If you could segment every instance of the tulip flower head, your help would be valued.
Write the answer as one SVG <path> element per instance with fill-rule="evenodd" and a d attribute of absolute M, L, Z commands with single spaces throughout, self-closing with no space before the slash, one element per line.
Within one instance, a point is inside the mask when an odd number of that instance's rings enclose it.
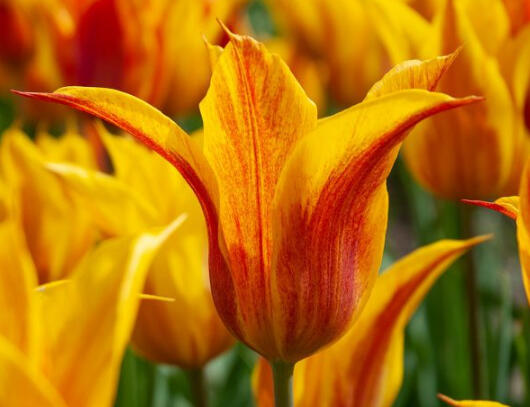
<path fill-rule="evenodd" d="M 329 347 L 297 364 L 294 371 L 294 399 L 296 407 L 311 407 L 315 406 L 328 407 L 336 406 L 347 407 L 363 406 L 370 407 L 389 407 L 393 405 L 402 383 L 403 371 L 404 330 L 409 320 L 433 284 L 455 260 L 475 245 L 484 241 L 488 236 L 462 241 L 444 240 L 419 249 L 394 264 L 377 279 L 373 292 L 359 318 L 341 339 Z M 273 407 L 271 370 L 262 358 L 255 368 L 253 382 L 256 404 L 260 407 Z"/>
<path fill-rule="evenodd" d="M 67 87 L 50 94 L 24 93 L 29 97 L 62 103 L 102 118 L 130 133 L 172 163 L 189 183 L 201 203 L 208 227 L 209 241 L 210 282 L 214 301 L 222 320 L 235 336 L 269 360 L 293 363 L 310 355 L 341 336 L 360 312 L 372 289 L 381 260 L 386 228 L 388 202 L 385 183 L 398 149 L 408 130 L 427 116 L 481 100 L 475 97 L 456 99 L 446 95 L 429 91 L 445 70 L 447 59 L 435 60 L 429 64 L 411 63 L 404 73 L 398 69 L 378 84 L 364 102 L 330 117 L 318 121 L 315 105 L 306 95 L 284 63 L 252 38 L 228 33 L 230 39 L 224 50 L 212 53 L 213 72 L 209 89 L 200 106 L 204 127 L 203 141 L 191 138 L 171 120 L 144 102 L 115 90 L 93 88 Z M 410 81 L 425 89 L 411 89 Z"/>

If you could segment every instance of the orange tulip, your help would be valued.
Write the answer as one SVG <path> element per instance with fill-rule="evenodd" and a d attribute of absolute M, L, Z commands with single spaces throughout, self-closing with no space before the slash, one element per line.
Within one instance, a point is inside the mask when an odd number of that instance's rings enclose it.
<path fill-rule="evenodd" d="M 435 20 L 435 34 L 427 42 L 425 52 L 429 55 L 436 55 L 463 45 L 462 55 L 440 83 L 440 91 L 458 95 L 476 93 L 486 96 L 486 103 L 456 112 L 449 113 L 429 120 L 416 128 L 404 145 L 403 151 L 405 160 L 412 173 L 423 186 L 438 196 L 449 199 L 471 198 L 484 199 L 514 192 L 520 176 L 523 164 L 530 150 L 528 131 L 524 124 L 524 114 L 530 76 L 530 32 L 521 33 L 522 37 L 516 40 L 510 37 L 509 20 L 502 1 L 498 0 L 491 1 L 486 8 L 478 8 L 472 0 L 448 0 Z"/>
<path fill-rule="evenodd" d="M 336 343 L 296 365 L 294 372 L 294 406 L 299 407 L 358 407 L 389 407 L 393 405 L 402 383 L 403 373 L 404 332 L 408 322 L 433 284 L 455 260 L 475 245 L 484 241 L 488 237 L 478 237 L 466 241 L 444 240 L 419 249 L 400 260 L 378 277 L 373 291 L 364 310 L 348 332 Z M 254 370 L 253 384 L 256 403 L 259 407 L 273 407 L 272 386 L 272 378 L 270 369 L 262 358 Z"/>
<path fill-rule="evenodd" d="M 412 87 L 431 89 L 450 63 L 451 58 L 436 59 L 425 64 L 410 62 L 388 74 L 370 93 L 365 102 L 318 122 L 316 110 L 283 62 L 251 38 L 229 33 L 230 40 L 224 50 L 217 48 L 212 53 L 214 66 L 210 87 L 200 107 L 204 123 L 204 140 L 192 139 L 172 121 L 144 102 L 116 90 L 75 87 L 64 88 L 52 93 L 22 93 L 29 97 L 62 103 L 102 118 L 124 129 L 162 155 L 180 171 L 200 200 L 209 229 L 210 279 L 214 301 L 222 319 L 235 336 L 270 360 L 293 363 L 308 356 L 341 336 L 360 312 L 370 293 L 380 264 L 385 236 L 388 203 L 385 183 L 400 145 L 408 130 L 424 118 L 439 112 L 478 101 L 476 97 L 455 99 L 446 95 Z"/>

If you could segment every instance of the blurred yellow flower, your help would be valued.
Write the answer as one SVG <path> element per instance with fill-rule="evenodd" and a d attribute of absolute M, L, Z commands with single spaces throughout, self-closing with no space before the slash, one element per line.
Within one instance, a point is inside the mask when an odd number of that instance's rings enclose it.
<path fill-rule="evenodd" d="M 110 155 L 115 172 L 113 176 L 66 164 L 49 164 L 48 168 L 60 176 L 68 189 L 76 194 L 83 205 L 82 209 L 92 214 L 93 220 L 105 236 L 125 236 L 141 232 L 151 227 L 164 225 L 182 213 L 187 213 L 187 220 L 162 248 L 154 260 L 147 277 L 144 293 L 168 298 L 173 301 L 143 301 L 140 307 L 132 339 L 133 348 L 142 355 L 153 361 L 188 368 L 199 368 L 232 345 L 233 340 L 218 316 L 211 297 L 208 276 L 206 225 L 197 199 L 188 185 L 169 163 L 131 138 L 113 136 L 100 124 L 97 128 Z"/>
<path fill-rule="evenodd" d="M 376 280 L 375 286 L 366 306 L 358 319 L 344 336 L 336 343 L 296 365 L 294 373 L 294 395 L 296 407 L 358 407 L 389 407 L 393 405 L 402 383 L 403 371 L 404 334 L 407 323 L 433 284 L 455 260 L 476 244 L 483 242 L 487 237 L 478 237 L 467 241 L 446 240 L 435 243 L 417 250 L 395 263 Z M 262 359 L 254 370 L 253 385 L 256 402 L 259 407 L 272 407 L 274 403 L 271 370 Z"/>
<path fill-rule="evenodd" d="M 145 234 L 139 236 L 105 241 L 84 257 L 66 281 L 37 287 L 37 276 L 16 224 L 6 219 L 0 225 L 1 250 L 0 301 L 3 311 L 0 315 L 0 405 L 27 407 L 103 407 L 112 405 L 120 369 L 121 360 L 132 329 L 146 273 L 155 251 L 183 220 L 178 219 L 160 232 Z"/>
<path fill-rule="evenodd" d="M 427 21 L 402 1 L 388 0 L 309 0 L 298 2 L 287 0 L 268 0 L 281 29 L 285 31 L 287 36 L 297 40 L 301 49 L 314 58 L 320 58 L 329 70 L 329 78 L 332 95 L 339 103 L 348 105 L 360 101 L 373 83 L 381 77 L 391 66 L 417 56 L 429 29 Z"/>
<path fill-rule="evenodd" d="M 64 278 L 69 275 L 85 252 L 91 248 L 96 238 L 91 221 L 86 213 L 82 211 L 80 201 L 66 191 L 58 180 L 44 166 L 45 161 L 50 159 L 73 162 L 93 169 L 96 164 L 90 145 L 77 133 L 69 131 L 57 140 L 45 133 L 40 133 L 34 143 L 16 127 L 3 133 L 0 148 L 0 177 L 4 192 L 4 210 L 12 215 L 13 219 L 21 230 L 37 272 L 39 284 Z"/>
<path fill-rule="evenodd" d="M 469 400 L 457 401 L 450 398 L 444 395 L 440 394 L 438 396 L 440 400 L 444 401 L 446 403 L 451 406 L 458 407 L 510 407 L 506 405 L 496 402 L 489 401 Z"/>

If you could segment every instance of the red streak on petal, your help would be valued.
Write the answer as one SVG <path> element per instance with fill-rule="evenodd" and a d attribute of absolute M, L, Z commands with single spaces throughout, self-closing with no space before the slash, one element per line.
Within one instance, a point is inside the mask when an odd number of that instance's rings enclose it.
<path fill-rule="evenodd" d="M 478 200 L 462 199 L 461 202 L 468 204 L 477 206 L 482 207 L 496 211 L 515 220 L 516 220 L 517 216 L 517 214 L 507 209 L 503 206 L 495 203 L 494 202 L 490 202 Z"/>

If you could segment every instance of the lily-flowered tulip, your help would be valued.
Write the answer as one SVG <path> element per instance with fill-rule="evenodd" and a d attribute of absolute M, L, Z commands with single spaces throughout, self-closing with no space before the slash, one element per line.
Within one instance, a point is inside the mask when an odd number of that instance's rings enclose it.
<path fill-rule="evenodd" d="M 123 236 L 141 232 L 149 228 L 165 224 L 184 212 L 187 216 L 186 221 L 161 249 L 155 258 L 147 276 L 144 293 L 168 298 L 173 301 L 145 301 L 141 304 L 132 338 L 132 346 L 137 352 L 153 361 L 188 368 L 199 368 L 232 345 L 233 340 L 218 316 L 212 300 L 209 286 L 207 262 L 207 234 L 206 227 L 197 198 L 178 172 L 162 158 L 131 138 L 111 136 L 101 124 L 98 130 L 108 151 L 115 171 L 114 176 L 68 164 L 49 164 L 49 168 L 63 179 L 71 191 L 77 193 L 84 204 L 84 210 L 92 214 L 94 222 L 105 236 Z"/>
<path fill-rule="evenodd" d="M 417 56 L 429 29 L 426 21 L 403 1 L 387 0 L 308 0 L 301 2 L 295 2 L 288 0 L 267 0 L 281 27 L 290 37 L 294 37 L 299 44 L 299 48 L 315 58 L 320 58 L 328 68 L 331 93 L 338 102 L 345 105 L 356 103 L 362 99 L 372 84 L 376 81 L 393 65 Z"/>
<path fill-rule="evenodd" d="M 210 281 L 214 302 L 223 321 L 235 336 L 269 360 L 293 363 L 308 356 L 341 336 L 360 312 L 372 289 L 381 260 L 385 236 L 388 204 L 385 182 L 406 132 L 424 118 L 439 112 L 481 100 L 475 96 L 459 99 L 422 89 L 409 89 L 414 85 L 431 90 L 448 65 L 448 57 L 424 63 L 411 62 L 393 71 L 374 87 L 366 101 L 333 116 L 318 120 L 315 105 L 306 95 L 284 63 L 252 38 L 229 33 L 230 41 L 225 48 L 211 52 L 214 66 L 210 87 L 200 107 L 204 124 L 203 140 L 192 139 L 171 120 L 144 102 L 127 94 L 109 89 L 70 87 L 51 93 L 24 93 L 29 97 L 65 104 L 102 118 L 130 133 L 163 156 L 178 169 L 197 195 L 205 215 L 209 234 Z"/>
<path fill-rule="evenodd" d="M 471 400 L 456 401 L 444 395 L 439 394 L 438 396 L 440 400 L 444 401 L 446 403 L 451 406 L 458 407 L 510 407 L 506 405 L 496 402 L 489 401 Z"/>
<path fill-rule="evenodd" d="M 412 173 L 423 186 L 438 196 L 449 199 L 471 198 L 482 199 L 501 195 L 518 183 L 522 165 L 529 151 L 522 119 L 524 99 L 520 93 L 527 91 L 530 74 L 530 57 L 522 58 L 521 50 L 529 45 L 522 41 L 516 46 L 508 47 L 509 23 L 502 1 L 498 0 L 490 2 L 487 8 L 478 8 L 472 0 L 448 0 L 435 20 L 435 33 L 427 42 L 425 52 L 429 55 L 436 55 L 463 45 L 461 56 L 440 83 L 439 90 L 450 94 L 461 95 L 471 92 L 485 96 L 486 103 L 430 119 L 414 130 L 403 146 L 405 160 Z M 508 48 L 515 49 L 507 56 Z"/>
<path fill-rule="evenodd" d="M 0 237 L 3 243 L 0 252 L 2 271 L 0 275 L 0 300 L 3 312 L 0 317 L 0 406 L 77 407 L 104 407 L 112 405 L 122 359 L 133 325 L 146 273 L 156 249 L 166 240 L 183 219 L 178 219 L 162 231 L 128 238 L 105 241 L 87 255 L 68 279 L 60 283 L 38 287 L 35 270 L 31 266 L 31 260 L 15 222 L 7 220 L 0 224 Z"/>
<path fill-rule="evenodd" d="M 39 134 L 35 143 L 14 127 L 3 134 L 0 149 L 0 178 L 5 190 L 4 199 L 6 211 L 10 213 L 23 232 L 24 238 L 37 272 L 39 282 L 44 283 L 64 278 L 72 271 L 86 252 L 94 244 L 96 236 L 89 216 L 81 210 L 82 205 L 80 200 L 68 193 L 57 178 L 48 172 L 44 166 L 46 160 L 63 160 L 94 168 L 96 164 L 90 145 L 80 136 L 74 132 L 69 131 L 58 140 L 45 133 Z"/>
<path fill-rule="evenodd" d="M 523 172 L 518 196 L 500 198 L 494 202 L 488 202 L 473 200 L 464 200 L 465 202 L 495 210 L 515 220 L 517 225 L 517 237 L 519 249 L 519 255 L 522 268 L 522 273 L 523 281 L 529 303 L 530 305 L 530 161 L 527 161 L 525 168 Z"/>
<path fill-rule="evenodd" d="M 404 331 L 409 320 L 433 284 L 455 260 L 475 245 L 483 241 L 488 237 L 478 237 L 467 241 L 444 240 L 419 249 L 400 260 L 378 277 L 373 291 L 364 310 L 345 336 L 333 345 L 297 364 L 294 371 L 294 399 L 296 407 L 358 407 L 389 407 L 393 405 L 401 386 L 403 374 Z M 273 407 L 271 370 L 262 359 L 256 367 L 253 379 L 255 397 L 258 407 Z"/>

